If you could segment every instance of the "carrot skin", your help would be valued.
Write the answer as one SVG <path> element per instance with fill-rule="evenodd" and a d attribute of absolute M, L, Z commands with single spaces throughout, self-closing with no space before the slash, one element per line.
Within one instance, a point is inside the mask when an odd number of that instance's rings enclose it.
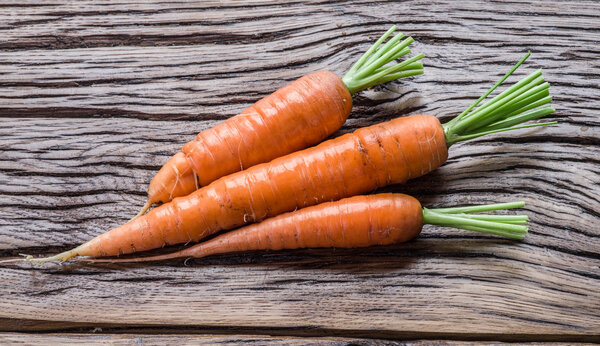
<path fill-rule="evenodd" d="M 328 71 L 319 71 L 302 77 L 260 100 L 236 116 L 198 134 L 196 138 L 185 145 L 182 150 L 165 164 L 149 184 L 148 194 L 150 203 L 167 202 L 178 196 L 184 196 L 194 191 L 200 186 L 204 186 L 221 177 L 299 150 L 320 142 L 337 130 L 346 120 L 352 107 L 352 98 L 346 86 L 338 76 Z"/>
<path fill-rule="evenodd" d="M 94 262 L 136 262 L 155 261 L 186 257 L 200 258 L 217 254 L 259 250 L 273 250 L 328 247 L 347 248 L 365 247 L 405 242 L 416 237 L 423 227 L 422 207 L 416 199 L 408 195 L 385 193 L 384 194 L 356 196 L 333 202 L 328 202 L 296 211 L 282 214 L 255 224 L 251 224 L 180 251 L 169 254 L 147 257 L 124 259 L 90 260 Z"/>
<path fill-rule="evenodd" d="M 183 196 L 198 188 L 197 178 L 186 157 L 181 151 L 170 159 L 159 171 L 152 180 L 149 186 L 148 194 L 151 196 L 150 201 L 152 203 L 169 201 L 178 196 Z"/>
<path fill-rule="evenodd" d="M 440 166 L 447 158 L 447 150 L 443 129 L 437 118 L 429 115 L 414 115 L 367 127 L 322 143 L 314 147 L 278 158 L 270 162 L 254 166 L 246 170 L 223 177 L 187 196 L 177 198 L 126 224 L 101 235 L 80 247 L 79 255 L 92 256 L 112 256 L 157 248 L 165 245 L 196 241 L 222 230 L 232 229 L 290 211 L 325 202 L 366 193 L 384 185 L 401 183 L 424 174 Z"/>

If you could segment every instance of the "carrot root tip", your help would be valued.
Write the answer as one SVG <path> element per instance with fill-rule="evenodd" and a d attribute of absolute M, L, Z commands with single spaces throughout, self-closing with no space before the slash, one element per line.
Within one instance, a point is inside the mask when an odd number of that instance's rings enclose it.
<path fill-rule="evenodd" d="M 41 264 L 44 263 L 56 261 L 64 262 L 78 255 L 78 248 L 73 249 L 56 255 L 48 257 L 37 258 L 30 255 L 22 255 L 26 257 L 21 260 L 28 262 Z"/>
<path fill-rule="evenodd" d="M 20 253 L 19 256 L 23 256 L 20 258 L 16 258 L 0 261 L 0 265 L 2 263 L 10 263 L 19 262 L 30 261 L 28 260 L 35 258 L 31 255 L 25 254 Z"/>
<path fill-rule="evenodd" d="M 144 205 L 138 213 L 138 214 L 133 217 L 130 221 L 131 221 L 142 215 L 151 207 L 152 203 L 149 199 L 148 199 Z"/>
<path fill-rule="evenodd" d="M 20 262 L 26 260 L 23 258 L 15 258 L 11 259 L 5 260 L 0 261 L 0 264 L 9 263 Z"/>

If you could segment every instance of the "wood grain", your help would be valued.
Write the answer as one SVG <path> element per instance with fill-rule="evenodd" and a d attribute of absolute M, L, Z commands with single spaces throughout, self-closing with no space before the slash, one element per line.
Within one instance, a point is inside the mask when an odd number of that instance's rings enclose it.
<path fill-rule="evenodd" d="M 280 86 L 304 74 L 326 68 L 341 75 L 378 35 L 394 23 L 416 39 L 413 51 L 426 53 L 425 75 L 388 84 L 359 94 L 349 121 L 336 135 L 362 126 L 413 113 L 429 113 L 445 120 L 461 112 L 529 49 L 534 54 L 509 82 L 540 67 L 550 84 L 559 125 L 495 135 L 451 147 L 449 162 L 435 172 L 406 184 L 385 190 L 410 193 L 431 207 L 525 199 L 525 211 L 532 219 L 530 233 L 522 244 L 467 232 L 428 227 L 419 239 L 405 245 L 359 250 L 310 250 L 218 256 L 201 261 L 136 266 L 4 265 L 0 269 L 0 331 L 75 331 L 79 328 L 186 328 L 190 330 L 235 330 L 242 334 L 268 334 L 320 337 L 411 338 L 523 341 L 592 341 L 600 332 L 600 132 L 599 109 L 600 65 L 598 55 L 600 5 L 592 1 L 436 2 L 286 2 L 159 2 L 132 4 L 111 1 L 51 3 L 7 1 L 0 6 L 0 256 L 7 258 L 21 253 L 48 254 L 67 249 L 129 219 L 143 203 L 147 183 L 164 162 L 199 131 L 233 115 Z"/>
<path fill-rule="evenodd" d="M 78 345 L 178 345 L 186 346 L 191 345 L 238 345 L 242 344 L 257 345 L 327 345 L 335 346 L 350 345 L 362 346 L 373 345 L 408 346 L 437 345 L 441 346 L 452 345 L 498 345 L 494 342 L 481 342 L 446 340 L 423 340 L 397 341 L 370 339 L 346 338 L 327 337 L 323 338 L 308 338 L 254 335 L 217 335 L 203 334 L 197 335 L 191 334 L 172 334 L 168 335 L 162 334 L 154 335 L 150 334 L 103 334 L 101 329 L 97 329 L 93 333 L 89 334 L 68 333 L 34 334 L 8 333 L 0 333 L 0 342 L 12 345 L 28 345 L 32 344 L 55 345 L 63 345 L 67 344 Z M 533 345 L 544 346 L 563 345 L 562 343 L 546 342 L 537 342 L 533 343 L 519 343 L 519 345 Z M 502 345 L 511 345 L 514 343 L 502 343 Z M 593 345 L 581 343 L 578 345 Z"/>
<path fill-rule="evenodd" d="M 105 334 L 98 328 L 88 335 L 83 333 L 43 334 L 0 333 L 0 343 L 14 345 L 29 345 L 33 344 L 54 345 L 104 345 L 108 344 L 113 345 L 179 345 L 183 346 L 192 345 L 272 345 L 290 346 L 295 345 L 330 345 L 335 346 L 350 345 L 396 345 L 419 346 L 425 343 L 418 341 L 406 343 L 392 342 L 384 340 L 370 340 L 354 338 L 305 338 L 281 336 L 253 335 L 212 335 L 208 334 L 192 335 L 172 335 L 124 334 Z M 435 341 L 439 345 L 453 345 L 457 342 Z"/>

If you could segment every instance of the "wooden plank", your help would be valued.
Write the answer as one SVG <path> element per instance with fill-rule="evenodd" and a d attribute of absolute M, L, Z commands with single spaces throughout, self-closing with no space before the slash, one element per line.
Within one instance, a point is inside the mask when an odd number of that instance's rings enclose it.
<path fill-rule="evenodd" d="M 0 239 L 0 255 L 4 258 L 22 253 L 47 254 L 69 248 L 129 219 L 142 204 L 147 184 L 159 167 L 197 132 L 235 114 L 259 98 L 303 74 L 325 68 L 341 74 L 393 20 L 417 40 L 413 51 L 426 53 L 426 74 L 365 92 L 356 97 L 354 112 L 339 134 L 355 128 L 412 113 L 430 113 L 446 120 L 462 111 L 529 49 L 534 53 L 517 77 L 541 67 L 551 86 L 559 126 L 500 134 L 452 147 L 448 163 L 428 176 L 385 191 L 407 192 L 420 198 L 424 205 L 433 207 L 525 199 L 532 220 L 530 233 L 522 244 L 464 232 L 428 227 L 420 239 L 404 245 L 360 250 L 308 250 L 219 256 L 196 262 L 122 266 L 51 265 L 47 266 L 12 265 L 0 267 L 0 331 L 53 331 L 84 326 L 175 328 L 234 328 L 281 330 L 292 335 L 308 329 L 311 336 L 348 335 L 373 338 L 414 337 L 499 340 L 589 340 L 600 333 L 600 221 L 598 88 L 600 84 L 600 66 L 596 60 L 600 7 L 594 2 L 440 2 L 433 7 L 427 2 L 288 3 L 250 2 L 242 4 L 163 2 L 136 4 L 107 1 L 28 6 L 6 1 L 0 8 Z"/>
<path fill-rule="evenodd" d="M 179 345 L 183 346 L 190 345 L 238 345 L 242 344 L 253 345 L 346 345 L 350 344 L 359 345 L 366 345 L 374 343 L 393 345 L 400 345 L 400 343 L 381 340 L 368 340 L 352 338 L 338 338 L 334 337 L 320 338 L 307 338 L 280 336 L 254 335 L 170 335 L 126 334 L 103 334 L 100 328 L 96 332 L 85 334 L 34 334 L 0 333 L 0 343 L 14 345 L 29 345 L 33 344 L 54 345 L 115 345 Z M 416 341 L 408 343 L 401 343 L 405 345 L 422 345 L 422 342 Z M 454 342 L 438 342 L 445 345 L 459 344 Z"/>
<path fill-rule="evenodd" d="M 540 15 L 533 17 L 527 12 L 511 12 L 512 4 L 498 4 L 493 9 L 497 20 L 480 30 L 471 30 L 489 18 L 488 12 L 476 10 L 477 3 L 465 2 L 458 7 L 454 4 L 440 5 L 439 10 L 446 13 L 444 20 L 449 22 L 441 29 L 435 18 L 439 11 L 426 11 L 420 4 L 383 4 L 374 8 L 368 3 L 354 7 L 338 7 L 339 17 L 333 17 L 319 7 L 296 5 L 306 19 L 287 22 L 295 27 L 285 35 L 260 42 L 244 41 L 229 43 L 223 37 L 216 43 L 160 46 L 152 45 L 148 47 L 130 42 L 112 47 L 121 36 L 134 37 L 148 29 L 143 25 L 133 25 L 140 20 L 133 10 L 131 22 L 123 25 L 129 32 L 110 35 L 113 44 L 90 48 L 84 42 L 72 50 L 50 45 L 44 49 L 24 49 L 2 52 L 0 63 L 3 68 L 0 85 L 6 87 L 4 116 L 21 115 L 61 116 L 62 111 L 72 116 L 111 115 L 162 114 L 166 116 L 232 115 L 277 87 L 308 72 L 327 68 L 342 74 L 377 35 L 388 26 L 387 22 L 366 23 L 369 17 L 378 13 L 397 13 L 403 11 L 425 17 L 408 23 L 399 23 L 403 31 L 419 38 L 414 50 L 428 55 L 426 76 L 418 78 L 418 96 L 425 91 L 438 92 L 441 86 L 447 86 L 443 100 L 451 102 L 455 98 L 472 97 L 484 89 L 528 48 L 535 54 L 530 65 L 543 66 L 548 80 L 553 82 L 553 93 L 565 98 L 577 91 L 591 92 L 598 82 L 594 72 L 593 51 L 589 49 L 599 34 L 590 27 L 589 13 L 593 13 L 593 3 L 569 6 L 570 16 L 550 16 L 562 10 L 551 3 L 535 7 Z M 253 11 L 239 11 L 245 13 L 236 21 L 255 29 L 272 27 L 270 16 L 257 12 L 250 20 L 244 17 Z M 46 26 L 33 25 L 18 27 L 21 35 L 32 40 L 42 40 L 39 30 L 49 32 Z M 177 17 L 157 28 L 163 32 L 170 27 L 191 36 L 202 34 L 187 26 L 173 26 L 183 18 Z M 465 106 L 436 102 L 435 110 L 451 115 Z M 530 22 L 533 32 L 525 36 L 509 29 L 524 21 Z M 57 21 L 52 21 L 52 27 L 61 33 L 78 31 L 74 28 L 64 28 L 58 10 Z M 588 73 L 570 73 L 569 88 L 562 88 L 565 68 Z M 396 87 L 405 86 L 405 92 L 415 92 L 416 80 L 397 83 Z M 545 27 L 553 27 L 552 43 L 542 39 Z M 106 23 L 113 23 L 115 14 L 109 10 L 102 19 Z M 194 14 L 182 9 L 178 15 L 193 18 Z M 273 6 L 273 11 L 289 11 L 290 7 Z M 4 35 L 1 42 L 11 47 L 14 43 Z M 224 8 L 219 14 L 228 18 L 233 13 Z M 214 30 L 215 25 L 202 25 L 203 30 Z M 40 11 L 35 8 L 23 7 L 22 11 Z M 313 23 L 314 27 L 305 28 L 305 21 Z M 582 96 L 580 102 L 593 101 Z M 5 16 L 8 22 L 17 15 Z M 363 16 L 347 14 L 355 11 Z M 14 13 L 12 8 L 3 11 Z M 237 28 L 225 26 L 231 31 Z M 577 28 L 577 37 L 572 36 Z"/>
<path fill-rule="evenodd" d="M 16 345 L 42 344 L 47 345 L 103 345 L 107 344 L 118 345 L 210 345 L 218 344 L 223 345 L 255 344 L 260 345 L 364 345 L 394 345 L 403 346 L 438 345 L 442 346 L 449 345 L 493 345 L 495 342 L 481 342 L 445 340 L 426 340 L 398 341 L 332 337 L 314 338 L 307 338 L 280 336 L 234 335 L 212 335 L 208 334 L 196 335 L 191 334 L 175 335 L 129 334 L 102 334 L 100 330 L 90 334 L 34 334 L 0 333 L 0 341 L 5 344 Z M 534 345 L 547 346 L 562 345 L 562 343 L 544 342 L 537 342 L 533 343 L 519 343 L 519 345 Z M 503 345 L 511 345 L 514 343 L 503 343 Z M 580 343 L 579 345 L 592 345 Z"/>
<path fill-rule="evenodd" d="M 316 340 L 308 338 L 277 337 L 246 335 L 219 336 L 217 335 L 149 335 L 127 334 L 122 335 L 116 334 L 28 334 L 3 333 L 0 336 L 0 340 L 3 344 L 18 345 L 29 345 L 33 344 L 54 345 L 104 345 L 108 344 L 115 345 L 211 345 L 219 344 L 228 345 L 246 344 L 269 345 L 306 345 L 310 344 L 331 345 L 340 345 L 358 341 L 355 339 L 345 339 L 329 338 L 321 340 Z"/>
<path fill-rule="evenodd" d="M 458 238 L 438 239 L 425 238 L 402 246 L 357 250 L 308 250 L 289 253 L 248 254 L 237 256 L 224 256 L 191 263 L 160 266 L 85 266 L 73 264 L 40 268 L 7 268 L 2 271 L 2 317 L 47 321 L 60 320 L 91 324 L 152 326 L 263 327 L 357 330 L 369 329 L 374 336 L 396 332 L 461 333 L 459 326 L 470 326 L 469 336 L 480 334 L 499 337 L 503 334 L 536 334 L 593 335 L 598 333 L 598 290 L 589 290 L 595 279 L 578 257 L 550 250 L 542 251 L 531 245 L 516 245 L 509 242 Z"/>

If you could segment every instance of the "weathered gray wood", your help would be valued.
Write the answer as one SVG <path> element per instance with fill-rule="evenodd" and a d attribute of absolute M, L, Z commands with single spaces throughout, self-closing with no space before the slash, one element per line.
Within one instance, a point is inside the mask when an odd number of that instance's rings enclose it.
<path fill-rule="evenodd" d="M 33 344 L 54 345 L 104 345 L 108 344 L 113 345 L 213 345 L 217 344 L 228 345 L 251 344 L 260 345 L 346 345 L 350 343 L 360 344 L 361 340 L 357 339 L 328 338 L 319 340 L 307 338 L 283 337 L 278 337 L 247 335 L 227 335 L 223 336 L 213 335 L 149 335 L 127 334 L 123 335 L 115 334 L 33 334 L 0 333 L 0 342 L 12 345 L 29 345 Z"/>
<path fill-rule="evenodd" d="M 306 338 L 283 336 L 251 335 L 211 335 L 207 334 L 193 335 L 169 335 L 161 334 L 157 335 L 139 334 L 102 334 L 102 329 L 98 328 L 90 334 L 36 334 L 0 333 L 0 343 L 14 345 L 29 345 L 33 344 L 40 345 L 104 345 L 108 344 L 113 345 L 211 345 L 217 344 L 222 345 L 331 345 L 407 345 L 423 345 L 423 342 L 417 341 L 402 343 L 384 340 L 369 340 L 354 338 L 339 338 L 335 337 L 313 338 Z M 459 344 L 470 345 L 470 342 L 455 342 L 435 341 L 439 345 L 452 345 Z M 552 345 L 546 343 L 542 345 Z"/>
<path fill-rule="evenodd" d="M 320 69 L 329 69 L 341 75 L 381 32 L 394 22 L 416 39 L 413 51 L 426 53 L 426 74 L 365 92 L 355 98 L 353 114 L 340 133 L 400 115 L 427 113 L 446 119 L 461 112 L 529 49 L 534 54 L 516 75 L 521 76 L 541 66 L 555 100 L 557 126 L 500 134 L 452 147 L 448 163 L 428 176 L 386 190 L 411 193 L 431 207 L 525 199 L 526 211 L 532 218 L 530 233 L 521 244 L 466 232 L 427 227 L 420 239 L 402 246 L 358 250 L 305 250 L 286 253 L 257 253 L 215 257 L 200 261 L 128 266 L 51 266 L 5 265 L 0 270 L 0 331 L 50 331 L 103 325 L 112 328 L 225 328 L 251 334 L 257 330 L 277 330 L 284 335 L 387 337 L 412 337 L 501 340 L 587 340 L 600 333 L 600 151 L 598 29 L 600 6 L 594 2 L 443 2 L 411 1 L 407 2 L 275 3 L 170 2 L 131 4 L 108 1 L 29 6 L 4 1 L 0 9 L 0 253 L 3 258 L 23 253 L 47 254 L 69 248 L 129 219 L 143 203 L 147 183 L 168 157 L 197 132 L 235 114 L 253 102 L 299 76 Z"/>
<path fill-rule="evenodd" d="M 318 338 L 306 338 L 282 336 L 232 335 L 218 335 L 202 334 L 198 335 L 134 334 L 102 334 L 102 330 L 97 329 L 91 334 L 36 334 L 0 333 L 0 340 L 3 344 L 18 345 L 42 344 L 47 345 L 107 345 L 195 345 L 238 345 L 242 344 L 271 345 L 352 345 L 362 346 L 373 345 L 408 346 L 435 345 L 481 345 L 483 342 L 436 340 L 415 340 L 404 342 L 385 340 L 330 337 Z M 519 345 L 540 345 L 544 346 L 563 345 L 563 343 L 545 342 L 536 342 L 532 343 L 519 343 Z M 502 345 L 511 345 L 514 343 L 502 343 Z M 490 342 L 486 342 L 484 344 L 496 344 Z M 588 344 L 580 343 L 579 345 L 592 345 Z"/>

